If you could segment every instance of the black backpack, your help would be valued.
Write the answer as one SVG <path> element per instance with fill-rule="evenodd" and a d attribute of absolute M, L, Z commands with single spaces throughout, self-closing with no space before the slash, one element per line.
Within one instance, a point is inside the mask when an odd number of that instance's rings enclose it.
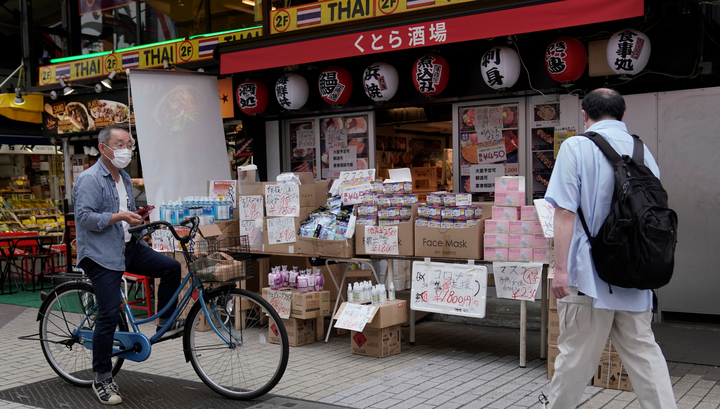
<path fill-rule="evenodd" d="M 620 156 L 602 136 L 594 132 L 588 132 L 583 135 L 595 143 L 608 159 L 614 167 L 615 184 L 610 212 L 604 221 L 596 237 L 592 237 L 581 208 L 578 213 L 584 229 L 590 241 L 592 258 L 599 277 L 610 285 L 627 288 L 654 289 L 664 286 L 670 281 L 674 267 L 674 253 L 677 240 L 677 215 L 673 210 L 668 208 L 668 196 L 660 181 L 644 163 L 644 145 L 637 135 L 633 135 L 634 145 L 632 158 L 626 155 Z"/>

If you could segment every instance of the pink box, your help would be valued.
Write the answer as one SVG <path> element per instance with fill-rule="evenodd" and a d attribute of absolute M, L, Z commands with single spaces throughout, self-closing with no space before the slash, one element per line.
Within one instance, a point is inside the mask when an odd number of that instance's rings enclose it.
<path fill-rule="evenodd" d="M 495 206 L 511 206 L 515 207 L 525 205 L 525 192 L 497 192 L 495 195 Z"/>
<path fill-rule="evenodd" d="M 483 238 L 483 242 L 485 247 L 508 247 L 508 234 L 489 234 L 485 233 Z"/>
<path fill-rule="evenodd" d="M 536 210 L 535 206 L 521 206 L 521 220 L 538 220 L 537 210 Z"/>
<path fill-rule="evenodd" d="M 525 193 L 525 180 L 524 176 L 505 176 L 501 177 L 495 177 L 495 186 L 494 190 L 496 195 L 502 192 L 518 192 Z"/>
<path fill-rule="evenodd" d="M 496 206 L 492 206 L 492 219 L 499 220 L 519 220 L 519 207 Z"/>
<path fill-rule="evenodd" d="M 530 221 L 531 225 L 531 229 L 532 233 L 529 234 L 538 234 L 542 235 L 543 234 L 543 230 L 542 223 L 538 220 L 533 220 L 535 221 Z"/>
<path fill-rule="evenodd" d="M 509 234 L 508 237 L 507 247 L 514 248 L 532 248 L 532 245 L 534 237 L 533 235 L 529 235 Z"/>
<path fill-rule="evenodd" d="M 508 261 L 529 262 L 533 261 L 533 250 L 535 249 L 529 248 L 508 248 Z"/>
<path fill-rule="evenodd" d="M 489 261 L 508 261 L 508 254 L 509 248 L 496 248 L 484 247 L 484 260 Z"/>
<path fill-rule="evenodd" d="M 533 261 L 536 262 L 549 263 L 550 253 L 551 255 L 551 250 L 549 249 L 540 249 L 537 248 L 533 249 Z"/>
<path fill-rule="evenodd" d="M 533 237 L 532 244 L 531 248 L 532 247 L 536 249 L 549 249 L 552 247 L 551 240 L 550 238 L 546 238 L 542 235 L 534 235 Z"/>
<path fill-rule="evenodd" d="M 508 234 L 509 232 L 509 226 L 510 220 L 501 220 L 485 219 L 485 233 Z"/>
<path fill-rule="evenodd" d="M 534 226 L 531 221 L 518 220 L 509 222 L 510 234 L 536 234 L 534 230 Z"/>

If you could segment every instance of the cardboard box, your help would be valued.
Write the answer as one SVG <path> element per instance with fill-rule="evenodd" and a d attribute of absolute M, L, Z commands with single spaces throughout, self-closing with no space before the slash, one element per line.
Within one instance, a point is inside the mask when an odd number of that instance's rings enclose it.
<path fill-rule="evenodd" d="M 493 234 L 485 233 L 483 239 L 484 247 L 487 248 L 499 247 L 502 248 L 507 248 L 508 246 L 509 234 Z"/>
<path fill-rule="evenodd" d="M 618 354 L 605 350 L 598 364 L 594 377 L 593 385 L 599 387 L 611 389 L 618 389 L 628 391 L 634 390 L 626 370 L 621 361 Z"/>
<path fill-rule="evenodd" d="M 489 219 L 484 221 L 485 223 L 485 234 L 508 234 L 510 231 L 510 220 L 499 220 Z"/>
<path fill-rule="evenodd" d="M 300 346 L 309 344 L 315 342 L 316 336 L 315 319 L 304 319 L 291 318 L 287 319 L 281 319 L 284 325 L 288 336 L 288 346 Z M 280 344 L 280 339 L 279 334 L 274 323 L 270 323 L 269 328 L 269 342 L 275 344 Z"/>
<path fill-rule="evenodd" d="M 533 258 L 533 248 L 508 248 L 508 261 L 527 262 L 532 262 Z"/>
<path fill-rule="evenodd" d="M 386 328 L 406 323 L 408 319 L 408 303 L 404 300 L 392 300 L 384 304 L 372 306 L 374 310 L 371 316 L 372 320 L 366 323 L 365 328 Z M 333 319 L 339 319 L 347 304 L 347 302 L 343 302 L 338 309 Z"/>
<path fill-rule="evenodd" d="M 552 285 L 553 275 L 549 273 L 548 279 L 548 283 L 547 288 L 549 293 L 548 300 L 548 307 L 550 311 L 554 310 L 556 315 L 557 313 L 557 306 L 558 308 L 557 300 L 552 290 Z"/>
<path fill-rule="evenodd" d="M 519 220 L 520 218 L 519 207 L 515 206 L 501 206 L 493 205 L 491 213 L 492 219 L 497 220 Z"/>
<path fill-rule="evenodd" d="M 533 262 L 538 262 L 548 264 L 550 261 L 550 254 L 551 250 L 547 249 L 533 248 Z"/>
<path fill-rule="evenodd" d="M 409 221 L 400 223 L 398 225 L 398 255 L 405 256 L 413 256 L 415 253 L 415 235 L 415 220 L 418 210 L 418 205 L 414 204 L 412 207 L 412 213 Z M 355 235 L 355 253 L 358 255 L 363 255 L 370 254 L 365 252 L 365 226 L 356 226 Z"/>
<path fill-rule="evenodd" d="M 525 206 L 525 192 L 497 192 L 495 195 L 495 206 L 512 206 L 510 207 Z"/>
<path fill-rule="evenodd" d="M 548 345 L 547 369 L 547 379 L 551 380 L 554 375 L 555 369 L 555 362 L 557 357 L 559 356 L 560 352 L 557 345 L 553 343 Z"/>
<path fill-rule="evenodd" d="M 534 235 L 532 241 L 532 247 L 536 249 L 548 249 L 552 248 L 552 238 L 547 238 L 545 237 L 541 234 L 537 235 Z"/>
<path fill-rule="evenodd" d="M 296 289 L 287 288 L 282 290 L 292 292 L 291 309 L 290 318 L 294 318 L 307 319 L 321 317 L 330 316 L 330 295 L 329 291 L 311 292 L 302 294 Z M 266 287 L 262 289 L 262 295 L 267 301 L 267 292 L 270 288 Z"/>
<path fill-rule="evenodd" d="M 297 252 L 303 254 L 307 254 L 326 257 L 347 258 L 351 258 L 355 256 L 355 239 L 337 240 L 327 240 L 297 236 Z"/>
<path fill-rule="evenodd" d="M 483 241 L 484 223 L 480 220 L 475 226 L 466 228 L 447 228 L 415 226 L 415 256 L 424 257 L 445 258 L 480 259 L 484 256 L 483 251 Z"/>
<path fill-rule="evenodd" d="M 354 354 L 372 357 L 385 357 L 401 353 L 401 325 L 384 328 L 365 328 L 363 332 L 351 331 L 351 353 Z"/>
<path fill-rule="evenodd" d="M 548 342 L 557 344 L 557 340 L 560 334 L 560 329 L 559 324 L 560 326 L 559 318 L 557 310 L 549 310 L 548 319 Z"/>
<path fill-rule="evenodd" d="M 538 220 L 538 218 L 537 209 L 533 206 L 521 206 L 521 220 Z"/>
<path fill-rule="evenodd" d="M 521 234 L 508 234 L 507 247 L 512 248 L 532 248 L 534 237 L 533 235 Z M 531 261 L 532 257 L 530 259 L 526 261 Z"/>
<path fill-rule="evenodd" d="M 489 261 L 509 261 L 509 248 L 489 247 L 484 247 L 484 260 Z"/>
<path fill-rule="evenodd" d="M 296 242 L 287 243 L 271 244 L 269 241 L 267 224 L 267 220 L 272 217 L 263 217 L 263 247 L 262 251 L 276 253 L 286 253 L 290 254 L 297 253 L 301 253 L 297 241 L 301 238 L 297 235 Z M 313 211 L 316 207 L 301 207 L 299 213 L 300 217 L 295 217 L 295 232 L 297 233 L 300 227 L 300 223 L 306 219 L 309 213 Z"/>

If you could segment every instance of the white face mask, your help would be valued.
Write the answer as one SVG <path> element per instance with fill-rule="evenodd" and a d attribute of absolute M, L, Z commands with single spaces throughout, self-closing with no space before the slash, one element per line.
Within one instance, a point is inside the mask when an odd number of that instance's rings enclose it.
<path fill-rule="evenodd" d="M 109 158 L 112 164 L 119 169 L 125 168 L 130 162 L 132 158 L 132 151 L 129 149 L 119 149 L 113 151 L 114 155 L 114 159 Z"/>

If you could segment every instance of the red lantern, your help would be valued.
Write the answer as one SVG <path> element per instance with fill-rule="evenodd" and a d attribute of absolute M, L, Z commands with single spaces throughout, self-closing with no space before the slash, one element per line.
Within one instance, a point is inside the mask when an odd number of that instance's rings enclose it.
<path fill-rule="evenodd" d="M 449 78 L 449 65 L 445 59 L 435 54 L 425 54 L 414 62 L 412 73 L 413 82 L 416 89 L 421 93 L 425 95 L 436 95 L 440 93 L 446 88 Z"/>
<path fill-rule="evenodd" d="M 545 56 L 546 68 L 551 77 L 556 81 L 562 83 L 570 83 L 578 79 L 584 72 L 587 62 L 587 53 L 585 47 L 579 40 L 569 37 L 562 37 L 557 40 L 548 46 Z"/>
<path fill-rule="evenodd" d="M 348 101 L 352 93 L 353 87 L 351 75 L 346 69 L 339 67 L 330 67 L 320 73 L 318 81 L 319 91 L 324 101 L 330 104 L 343 104 Z"/>
<path fill-rule="evenodd" d="M 243 113 L 250 115 L 263 113 L 268 104 L 269 96 L 266 86 L 261 82 L 253 80 L 247 80 L 239 85 L 236 91 L 236 100 L 239 107 Z"/>

